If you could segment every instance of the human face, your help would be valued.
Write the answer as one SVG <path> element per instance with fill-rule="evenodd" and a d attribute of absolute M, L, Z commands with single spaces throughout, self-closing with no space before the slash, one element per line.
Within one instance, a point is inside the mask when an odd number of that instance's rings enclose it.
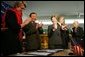
<path fill-rule="evenodd" d="M 21 10 L 25 9 L 25 5 L 22 3 L 20 6 Z"/>
<path fill-rule="evenodd" d="M 79 25 L 78 21 L 74 21 L 73 26 L 77 28 Z"/>
<path fill-rule="evenodd" d="M 31 17 L 33 21 L 35 21 L 37 17 L 37 14 L 32 14 Z"/>
<path fill-rule="evenodd" d="M 56 17 L 53 17 L 52 19 L 52 23 L 54 24 L 58 24 L 57 23 Z"/>

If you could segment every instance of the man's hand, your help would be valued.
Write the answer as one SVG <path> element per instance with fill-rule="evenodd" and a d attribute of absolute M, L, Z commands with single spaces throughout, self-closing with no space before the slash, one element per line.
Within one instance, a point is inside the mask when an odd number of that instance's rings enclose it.
<path fill-rule="evenodd" d="M 36 26 L 36 30 L 37 29 L 43 26 L 42 22 L 40 23 L 39 21 Z"/>
<path fill-rule="evenodd" d="M 39 25 L 39 27 L 42 27 L 43 26 L 42 21 Z"/>

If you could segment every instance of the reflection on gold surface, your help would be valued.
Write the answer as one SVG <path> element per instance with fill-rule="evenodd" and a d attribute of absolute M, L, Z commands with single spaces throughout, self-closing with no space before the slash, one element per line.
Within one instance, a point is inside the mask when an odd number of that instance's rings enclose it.
<path fill-rule="evenodd" d="M 42 34 L 40 35 L 41 41 L 41 49 L 47 49 L 48 47 L 48 35 L 46 34 Z"/>

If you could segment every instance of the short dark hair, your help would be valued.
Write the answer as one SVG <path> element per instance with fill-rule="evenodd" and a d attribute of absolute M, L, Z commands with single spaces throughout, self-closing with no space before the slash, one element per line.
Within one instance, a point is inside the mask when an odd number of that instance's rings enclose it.
<path fill-rule="evenodd" d="M 38 14 L 34 12 L 33 12 L 29 14 L 29 16 L 30 18 L 32 14 Z"/>

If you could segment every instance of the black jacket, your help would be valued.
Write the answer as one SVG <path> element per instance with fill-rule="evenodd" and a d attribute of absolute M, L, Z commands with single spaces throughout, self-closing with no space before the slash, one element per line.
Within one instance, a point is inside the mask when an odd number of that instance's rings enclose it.
<path fill-rule="evenodd" d="M 78 29 L 77 27 L 75 31 L 75 28 L 72 28 L 73 32 L 72 30 L 72 37 L 78 45 L 81 41 L 82 38 L 84 41 L 83 36 L 84 32 L 82 27 L 78 27 Z"/>
<path fill-rule="evenodd" d="M 15 12 L 11 11 L 13 10 L 8 10 L 6 13 L 5 19 L 6 27 L 9 29 L 6 29 L 3 33 L 2 31 L 1 44 L 1 53 L 5 54 L 3 55 L 8 55 L 18 53 L 16 52 L 21 52 L 22 48 L 19 40 L 18 39 L 18 33 L 21 27 L 18 25 L 17 18 Z"/>
<path fill-rule="evenodd" d="M 61 45 L 62 43 L 61 34 L 60 27 L 57 23 L 58 26 L 56 30 L 54 32 L 53 30 L 53 26 L 51 25 L 48 26 L 48 32 L 49 44 L 52 45 Z"/>
<path fill-rule="evenodd" d="M 41 39 L 40 41 L 40 36 L 38 35 L 43 33 L 43 29 L 41 28 L 36 29 L 36 23 L 34 22 L 30 22 L 30 23 L 26 25 L 23 29 L 25 33 L 26 37 L 26 46 L 27 52 L 29 50 L 33 50 L 40 49 L 41 44 L 40 43 Z"/>

